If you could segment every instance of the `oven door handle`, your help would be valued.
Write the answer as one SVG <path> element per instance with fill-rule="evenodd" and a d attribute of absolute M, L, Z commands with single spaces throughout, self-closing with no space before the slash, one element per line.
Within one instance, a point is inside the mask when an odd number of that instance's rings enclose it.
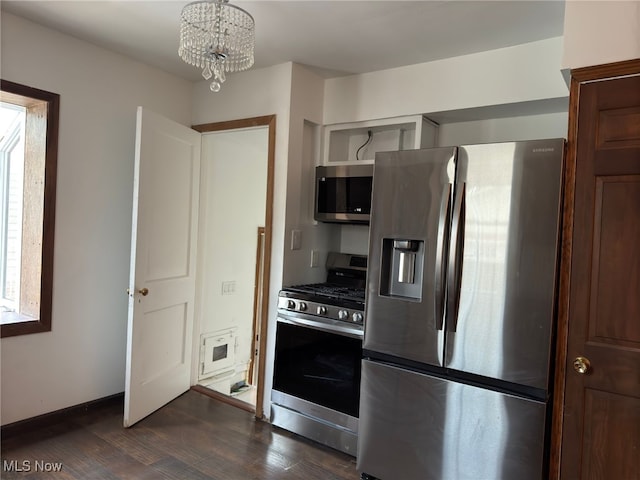
<path fill-rule="evenodd" d="M 317 330 L 328 332 L 359 339 L 363 339 L 363 331 L 355 326 L 351 326 L 343 322 L 331 322 L 314 320 L 312 317 L 295 317 L 287 315 L 278 314 L 277 320 L 280 322 L 301 326 L 313 328 Z"/>

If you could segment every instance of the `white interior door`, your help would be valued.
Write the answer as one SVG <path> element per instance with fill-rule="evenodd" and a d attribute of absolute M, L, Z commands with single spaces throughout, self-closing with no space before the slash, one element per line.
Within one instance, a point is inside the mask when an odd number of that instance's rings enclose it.
<path fill-rule="evenodd" d="M 195 273 L 201 134 L 138 106 L 137 117 L 136 148 L 132 228 L 131 267 L 129 290 L 124 426 L 129 427 L 170 401 L 190 388 L 196 271 Z"/>

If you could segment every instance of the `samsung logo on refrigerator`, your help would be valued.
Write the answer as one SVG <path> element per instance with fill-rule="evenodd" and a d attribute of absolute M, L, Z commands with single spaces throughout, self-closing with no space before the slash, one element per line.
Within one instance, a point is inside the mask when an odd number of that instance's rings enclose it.
<path fill-rule="evenodd" d="M 532 151 L 533 153 L 537 153 L 554 152 L 556 148 L 552 147 L 542 147 L 540 148 L 533 148 Z"/>

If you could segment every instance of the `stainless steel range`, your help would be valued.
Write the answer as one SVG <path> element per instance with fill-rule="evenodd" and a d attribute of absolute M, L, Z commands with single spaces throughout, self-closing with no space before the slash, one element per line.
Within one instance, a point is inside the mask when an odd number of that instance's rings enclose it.
<path fill-rule="evenodd" d="M 365 293 L 367 256 L 329 253 L 326 266 L 328 273 L 326 283 L 286 287 L 279 293 L 271 416 L 273 424 L 354 456 L 356 454 Z"/>

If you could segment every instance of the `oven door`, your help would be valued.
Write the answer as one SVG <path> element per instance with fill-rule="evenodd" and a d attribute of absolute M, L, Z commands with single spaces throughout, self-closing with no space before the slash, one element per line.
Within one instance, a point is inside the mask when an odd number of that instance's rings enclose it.
<path fill-rule="evenodd" d="M 296 405 L 309 403 L 357 419 L 358 415 L 362 351 L 362 333 L 343 322 L 334 322 L 326 324 L 305 315 L 292 316 L 279 314 L 277 323 L 273 388 L 276 392 L 274 398 L 278 398 L 278 392 L 286 395 L 281 397 L 304 400 Z M 323 409 L 314 408 L 313 415 L 320 416 Z"/>

